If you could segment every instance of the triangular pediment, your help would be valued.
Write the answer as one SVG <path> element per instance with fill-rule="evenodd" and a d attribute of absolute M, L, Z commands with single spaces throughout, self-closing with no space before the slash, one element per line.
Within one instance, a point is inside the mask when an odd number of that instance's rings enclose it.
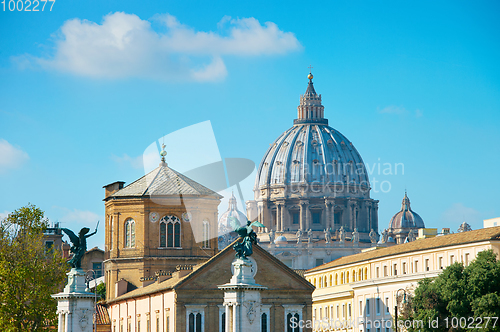
<path fill-rule="evenodd" d="M 272 290 L 311 291 L 315 288 L 306 280 L 258 245 L 253 245 L 253 253 L 250 257 L 254 259 L 257 264 L 257 271 L 255 277 L 255 282 Z M 235 257 L 235 252 L 231 245 L 209 260 L 174 287 L 177 290 L 217 290 L 218 286 L 229 282 L 232 276 L 231 268 L 231 264 Z"/>

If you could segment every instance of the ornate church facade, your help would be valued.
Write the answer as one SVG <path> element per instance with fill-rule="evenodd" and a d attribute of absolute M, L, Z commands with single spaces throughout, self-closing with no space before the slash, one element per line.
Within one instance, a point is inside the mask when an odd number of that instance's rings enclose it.
<path fill-rule="evenodd" d="M 378 237 L 378 201 L 370 197 L 370 184 L 367 172 L 361 156 L 351 142 L 337 130 L 329 126 L 324 114 L 321 95 L 316 94 L 313 84 L 313 74 L 308 75 L 309 80 L 306 92 L 301 96 L 293 126 L 278 137 L 265 154 L 258 168 L 254 189 L 254 200 L 246 202 L 248 219 L 256 219 L 266 226 L 259 233 L 260 244 L 289 266 L 298 269 L 307 269 L 343 256 L 356 253 L 376 242 Z"/>

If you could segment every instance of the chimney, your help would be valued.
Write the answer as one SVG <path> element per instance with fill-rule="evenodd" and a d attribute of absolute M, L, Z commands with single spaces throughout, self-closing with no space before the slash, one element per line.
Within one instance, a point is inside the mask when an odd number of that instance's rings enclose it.
<path fill-rule="evenodd" d="M 122 278 L 122 279 L 116 282 L 115 285 L 115 297 L 118 297 L 128 292 L 128 282 Z"/>
<path fill-rule="evenodd" d="M 177 265 L 176 268 L 175 275 L 177 278 L 181 278 L 193 272 L 193 265 Z"/>
<path fill-rule="evenodd" d="M 105 187 L 105 199 L 116 192 L 124 187 L 125 182 L 121 181 L 116 181 L 116 182 L 103 186 L 104 189 Z"/>
<path fill-rule="evenodd" d="M 156 273 L 155 273 L 157 280 L 156 278 L 157 283 L 160 283 L 171 278 L 172 278 L 172 272 L 160 271 Z"/>

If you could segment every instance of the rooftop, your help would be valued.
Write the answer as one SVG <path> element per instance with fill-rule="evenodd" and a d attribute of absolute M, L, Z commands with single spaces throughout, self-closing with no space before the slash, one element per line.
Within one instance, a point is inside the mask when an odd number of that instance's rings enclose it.
<path fill-rule="evenodd" d="M 500 226 L 464 232 L 434 237 L 433 238 L 421 239 L 415 241 L 389 247 L 383 248 L 348 256 L 342 257 L 314 268 L 307 270 L 306 273 L 316 272 L 327 269 L 384 257 L 412 252 L 439 248 L 463 244 L 486 241 L 493 240 L 500 240 Z"/>
<path fill-rule="evenodd" d="M 222 198 L 222 196 L 178 172 L 168 167 L 166 163 L 162 163 L 159 167 L 142 177 L 107 197 L 106 200 L 112 199 L 112 198 L 152 196 L 176 196 L 180 195 L 193 196 L 210 196 L 218 199 Z"/>

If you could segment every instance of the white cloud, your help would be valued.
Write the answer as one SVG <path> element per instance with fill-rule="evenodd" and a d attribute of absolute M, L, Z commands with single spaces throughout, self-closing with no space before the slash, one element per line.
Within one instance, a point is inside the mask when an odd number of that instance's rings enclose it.
<path fill-rule="evenodd" d="M 98 220 L 101 220 L 100 224 L 103 225 L 102 217 L 95 213 L 90 211 L 84 211 L 76 209 L 58 208 L 64 212 L 61 217 L 57 221 L 62 223 L 61 227 L 66 227 L 71 229 L 72 225 L 78 224 L 80 226 L 87 226 L 93 230 L 96 225 Z"/>
<path fill-rule="evenodd" d="M 0 139 L 0 173 L 3 173 L 11 169 L 15 169 L 21 167 L 29 158 L 28 154 L 19 148 L 15 147 L 8 142 L 4 139 Z"/>
<path fill-rule="evenodd" d="M 423 116 L 423 112 L 421 110 L 417 109 L 413 112 L 401 106 L 390 105 L 382 109 L 377 109 L 379 113 L 386 114 L 407 115 L 414 114 L 416 118 L 419 118 Z"/>
<path fill-rule="evenodd" d="M 392 114 L 399 114 L 399 115 L 403 114 L 407 114 L 410 112 L 403 107 L 400 107 L 392 105 L 386 107 L 381 110 L 379 110 L 379 113 Z"/>
<path fill-rule="evenodd" d="M 123 154 L 123 156 L 121 157 L 114 155 L 111 156 L 112 160 L 120 164 L 130 164 L 133 168 L 138 169 L 142 169 L 143 167 L 143 157 L 142 155 L 135 157 L 131 157 L 127 154 Z"/>
<path fill-rule="evenodd" d="M 442 213 L 441 219 L 447 223 L 451 223 L 457 227 L 465 221 L 470 224 L 477 224 L 482 221 L 481 217 L 481 213 L 473 208 L 465 206 L 463 203 L 454 203 L 451 207 Z"/>
<path fill-rule="evenodd" d="M 217 25 L 219 32 L 205 31 L 197 31 L 193 28 L 182 24 L 173 16 L 168 14 L 156 15 L 152 20 L 142 20 L 136 15 L 117 12 L 104 16 L 102 24 L 76 18 L 66 21 L 61 27 L 55 39 L 55 47 L 53 56 L 45 57 L 37 57 L 30 55 L 24 55 L 12 58 L 21 67 L 39 66 L 48 70 L 56 70 L 82 76 L 107 78 L 138 77 L 168 80 L 214 81 L 223 79 L 228 73 L 222 56 L 254 56 L 283 54 L 300 49 L 301 45 L 293 33 L 280 30 L 274 22 L 261 23 L 255 18 L 232 19 L 225 15 Z M 152 23 L 159 24 L 161 32 L 153 30 Z"/>

